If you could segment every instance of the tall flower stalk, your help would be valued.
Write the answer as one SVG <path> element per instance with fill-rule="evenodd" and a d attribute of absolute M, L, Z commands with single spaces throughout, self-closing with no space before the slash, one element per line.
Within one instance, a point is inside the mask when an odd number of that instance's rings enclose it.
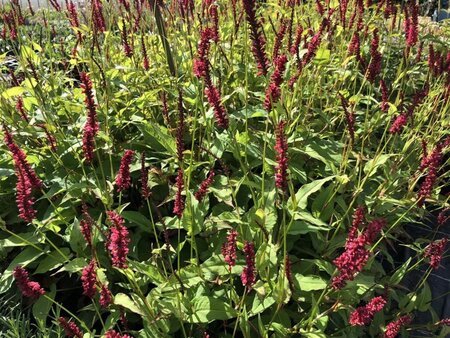
<path fill-rule="evenodd" d="M 242 0 L 243 7 L 245 12 L 246 18 L 250 32 L 250 38 L 252 42 L 252 52 L 256 61 L 257 67 L 259 71 L 259 74 L 266 75 L 268 71 L 268 61 L 265 50 L 266 41 L 265 40 L 261 23 L 258 19 L 256 15 L 256 6 L 257 8 L 256 0 Z"/>

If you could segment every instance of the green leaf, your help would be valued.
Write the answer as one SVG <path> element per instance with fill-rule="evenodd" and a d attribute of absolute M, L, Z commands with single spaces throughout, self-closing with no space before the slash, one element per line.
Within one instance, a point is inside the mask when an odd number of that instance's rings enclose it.
<path fill-rule="evenodd" d="M 49 255 L 42 260 L 41 260 L 35 272 L 36 273 L 44 273 L 48 271 L 52 270 L 60 266 L 66 262 L 67 261 L 65 257 L 62 257 L 60 253 L 56 251 L 52 251 L 52 252 L 48 254 Z M 67 248 L 61 248 L 60 250 L 66 257 L 70 254 L 70 250 Z"/>
<path fill-rule="evenodd" d="M 42 326 L 44 326 L 49 312 L 51 308 L 53 303 L 51 300 L 53 300 L 56 294 L 56 288 L 55 284 L 51 284 L 51 290 L 50 292 L 46 292 L 46 297 L 41 296 L 34 304 L 32 308 L 32 310 L 33 316 L 38 323 Z"/>
<path fill-rule="evenodd" d="M 390 157 L 395 156 L 392 154 L 383 154 L 375 158 L 370 160 L 365 164 L 364 168 L 364 172 L 368 178 L 374 175 L 379 167 L 385 164 Z"/>
<path fill-rule="evenodd" d="M 397 269 L 391 277 L 390 280 L 390 284 L 394 285 L 399 284 L 405 275 L 407 271 L 412 258 L 410 257 L 402 266 Z"/>
<path fill-rule="evenodd" d="M 151 221 L 139 212 L 135 211 L 124 211 L 120 214 L 124 219 L 130 222 L 130 223 L 138 225 L 140 229 L 142 229 L 144 232 L 151 233 Z"/>
<path fill-rule="evenodd" d="M 148 143 L 150 148 L 155 148 L 161 151 L 165 150 L 172 156 L 176 155 L 176 146 L 175 141 L 171 134 L 169 133 L 168 129 L 156 123 L 150 123 L 144 120 L 143 120 L 136 124 L 141 131 L 144 135 L 145 140 L 149 142 Z"/>
<path fill-rule="evenodd" d="M 67 271 L 71 273 L 73 273 L 81 271 L 87 264 L 86 259 L 84 258 L 75 258 L 59 270 L 58 271 L 58 272 Z"/>
<path fill-rule="evenodd" d="M 134 313 L 138 314 L 142 316 L 145 316 L 145 312 L 143 310 L 143 306 L 142 301 L 136 299 L 134 300 L 127 295 L 122 293 L 119 293 L 114 296 L 114 304 L 116 305 L 120 305 Z"/>
<path fill-rule="evenodd" d="M 324 333 L 320 331 L 316 331 L 310 332 L 312 331 L 307 332 L 303 329 L 300 330 L 301 334 L 301 337 L 310 338 L 327 338 L 327 335 Z"/>
<path fill-rule="evenodd" d="M 296 274 L 294 278 L 294 282 L 297 289 L 301 291 L 312 291 L 325 289 L 327 285 L 327 282 L 322 278 L 318 276 L 310 275 L 305 276 L 300 274 Z"/>
<path fill-rule="evenodd" d="M 276 302 L 275 298 L 271 296 L 267 296 L 261 297 L 259 295 L 255 294 L 253 300 L 251 304 L 251 309 L 249 313 L 249 316 L 253 316 L 262 312 L 271 306 Z"/>
<path fill-rule="evenodd" d="M 273 244 L 269 242 L 263 242 L 259 248 L 256 254 L 256 264 L 257 270 L 260 276 L 264 280 L 269 280 L 273 278 L 277 270 L 276 266 L 278 261 L 277 258 L 277 252 L 278 248 Z"/>
<path fill-rule="evenodd" d="M 215 320 L 226 320 L 237 316 L 236 310 L 231 307 L 229 303 L 222 300 L 216 297 L 199 296 L 192 299 L 192 313 L 188 317 L 188 321 L 191 323 L 207 323 L 211 322 Z"/>
<path fill-rule="evenodd" d="M 29 232 L 27 233 L 23 233 L 15 234 L 3 240 L 0 240 L 0 247 L 6 248 L 11 247 L 16 247 L 25 246 L 33 244 L 42 243 L 44 239 L 42 235 L 38 233 L 33 232 Z"/>
<path fill-rule="evenodd" d="M 3 90 L 2 96 L 4 99 L 8 99 L 13 98 L 24 93 L 25 91 L 25 89 L 21 87 L 13 87 L 9 88 L 4 91 Z"/>
<path fill-rule="evenodd" d="M 293 199 L 289 200 L 289 204 L 290 204 L 289 208 L 297 211 L 297 208 L 304 209 L 307 207 L 308 197 L 312 194 L 320 190 L 323 185 L 327 182 L 335 178 L 335 175 L 321 179 L 317 180 L 310 183 L 304 185 L 299 189 L 295 195 L 295 200 L 297 204 L 293 205 Z"/>

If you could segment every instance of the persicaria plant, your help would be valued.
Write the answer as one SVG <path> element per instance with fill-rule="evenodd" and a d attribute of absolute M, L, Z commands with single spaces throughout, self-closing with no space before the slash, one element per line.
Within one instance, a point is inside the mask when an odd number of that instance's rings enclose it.
<path fill-rule="evenodd" d="M 327 1 L 266 0 L 89 1 L 82 5 L 75 1 L 50 0 L 48 9 L 13 0 L 0 6 L 0 137 L 0 274 L 0 337 L 152 338 L 193 337 L 443 337 L 450 335 L 450 314 L 439 305 L 449 299 L 436 280 L 449 281 L 448 245 L 450 213 L 449 167 L 450 139 L 450 60 L 448 23 L 427 23 L 419 1 L 406 2 L 349 0 Z"/>

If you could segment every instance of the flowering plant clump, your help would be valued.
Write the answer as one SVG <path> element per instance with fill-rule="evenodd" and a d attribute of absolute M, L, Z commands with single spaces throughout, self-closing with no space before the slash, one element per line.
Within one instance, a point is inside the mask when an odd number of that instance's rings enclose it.
<path fill-rule="evenodd" d="M 436 291 L 433 280 L 447 273 L 450 208 L 450 76 L 449 23 L 427 23 L 421 3 L 411 0 L 405 2 L 349 0 L 329 1 L 266 0 L 89 1 L 81 7 L 76 1 L 49 0 L 49 7 L 37 8 L 30 3 L 13 0 L 0 6 L 0 239 L 0 297 L 6 305 L 0 308 L 0 338 L 23 334 L 30 337 L 245 337 L 444 337 L 450 335 L 449 313 L 440 313 L 436 303 L 449 297 Z"/>

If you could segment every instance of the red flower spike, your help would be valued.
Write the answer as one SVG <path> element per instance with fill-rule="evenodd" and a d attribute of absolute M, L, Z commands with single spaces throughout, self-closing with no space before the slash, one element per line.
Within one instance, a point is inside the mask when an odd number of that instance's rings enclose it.
<path fill-rule="evenodd" d="M 390 128 L 389 131 L 392 134 L 396 134 L 401 132 L 406 124 L 407 124 L 407 115 L 404 113 L 402 113 L 395 119 Z"/>
<path fill-rule="evenodd" d="M 103 13 L 103 8 L 101 0 L 93 0 L 92 10 L 93 22 L 95 31 L 102 32 L 106 31 L 106 27 L 104 18 Z"/>
<path fill-rule="evenodd" d="M 291 267 L 291 262 L 289 258 L 289 255 L 286 254 L 284 261 L 285 269 L 285 274 L 288 281 L 289 286 L 291 291 L 293 292 L 295 288 L 293 280 L 292 272 Z"/>
<path fill-rule="evenodd" d="M 147 167 L 146 168 L 145 157 L 145 152 L 142 152 L 141 157 L 141 167 L 140 171 L 141 189 L 141 195 L 144 200 L 148 199 L 150 197 L 151 193 L 150 188 L 148 185 L 148 175 L 149 171 Z"/>
<path fill-rule="evenodd" d="M 246 265 L 243 270 L 241 276 L 241 280 L 243 285 L 247 287 L 249 291 L 255 283 L 256 279 L 255 256 L 254 245 L 252 242 L 246 241 L 244 245 L 244 252 L 246 261 Z"/>
<path fill-rule="evenodd" d="M 148 56 L 146 47 L 144 37 L 145 36 L 141 35 L 141 47 L 143 59 L 143 67 L 146 71 L 150 68 Z"/>
<path fill-rule="evenodd" d="M 441 320 L 435 325 L 437 325 L 450 326 L 450 318 L 446 318 Z"/>
<path fill-rule="evenodd" d="M 265 51 L 265 46 L 266 42 L 262 30 L 262 26 L 260 22 L 256 16 L 256 0 L 242 0 L 243 6 L 248 24 L 250 32 L 250 38 L 252 42 L 252 52 L 255 58 L 259 72 L 258 75 L 266 75 L 268 68 L 268 62 L 267 57 Z"/>
<path fill-rule="evenodd" d="M 89 297 L 89 298 L 93 298 L 95 295 L 97 290 L 96 289 L 97 272 L 96 271 L 96 263 L 95 259 L 91 259 L 90 263 L 82 270 L 82 275 L 81 279 L 83 288 L 83 294 Z"/>
<path fill-rule="evenodd" d="M 183 177 L 183 171 L 180 167 L 180 169 L 178 169 L 178 174 L 176 180 L 176 185 L 177 189 L 176 193 L 174 206 L 173 213 L 179 218 L 181 218 L 184 210 L 185 205 L 184 200 L 182 194 L 184 184 Z"/>
<path fill-rule="evenodd" d="M 27 116 L 24 108 L 24 104 L 22 96 L 19 96 L 17 99 L 16 104 L 16 108 L 20 115 L 22 119 L 28 123 L 29 123 L 29 121 L 28 116 Z"/>
<path fill-rule="evenodd" d="M 448 239 L 446 238 L 442 238 L 444 239 L 434 241 L 427 246 L 424 252 L 424 256 L 430 258 L 430 266 L 434 269 L 438 269 L 440 265 L 442 258 L 443 254 L 448 243 Z"/>
<path fill-rule="evenodd" d="M 371 42 L 370 52 L 371 58 L 366 75 L 367 78 L 369 82 L 374 82 L 375 78 L 377 77 L 381 70 L 382 62 L 382 56 L 380 52 L 378 50 L 379 44 L 379 40 L 378 31 L 376 28 L 373 32 L 373 38 Z"/>
<path fill-rule="evenodd" d="M 63 317 L 59 317 L 58 320 L 59 325 L 64 329 L 64 334 L 68 337 L 82 338 L 83 337 L 83 333 L 80 329 L 74 322 L 68 321 Z"/>
<path fill-rule="evenodd" d="M 370 253 L 366 248 L 366 246 L 371 245 L 381 230 L 386 224 L 385 220 L 380 219 L 370 222 L 367 226 L 367 228 L 364 233 L 355 238 L 356 227 L 353 224 L 346 242 L 345 247 L 345 251 L 333 261 L 339 272 L 332 280 L 332 287 L 336 290 L 343 288 L 346 284 L 347 281 L 353 280 L 356 274 L 362 270 L 370 257 Z"/>
<path fill-rule="evenodd" d="M 419 9 L 418 5 L 415 0 L 410 0 L 409 3 L 410 12 L 410 16 L 405 19 L 405 27 L 406 39 L 406 43 L 409 48 L 413 47 L 417 42 L 418 40 L 418 13 Z"/>
<path fill-rule="evenodd" d="M 129 242 L 130 242 L 128 230 L 124 225 L 124 220 L 120 215 L 113 211 L 107 211 L 108 220 L 112 225 L 109 231 L 107 244 L 107 248 L 111 256 L 112 260 L 112 265 L 115 267 L 125 269 L 128 267 L 127 262 L 127 255 L 129 251 Z"/>
<path fill-rule="evenodd" d="M 30 281 L 28 273 L 22 266 L 18 266 L 14 269 L 12 274 L 16 282 L 17 287 L 19 288 L 23 296 L 34 299 L 38 298 L 45 293 L 44 289 L 40 285 L 38 282 Z"/>
<path fill-rule="evenodd" d="M 228 264 L 230 272 L 233 266 L 235 266 L 237 257 L 237 247 L 236 243 L 238 234 L 236 230 L 232 229 L 233 230 L 230 230 L 227 237 L 227 241 L 222 247 L 222 254 L 224 257 L 224 261 Z"/>
<path fill-rule="evenodd" d="M 285 70 L 287 61 L 286 55 L 282 55 L 278 57 L 277 56 L 274 62 L 275 66 L 275 70 L 271 76 L 271 80 L 269 85 L 266 90 L 265 95 L 264 108 L 269 112 L 272 108 L 273 103 L 275 103 L 279 101 L 281 95 L 281 91 L 280 87 L 282 83 L 283 79 L 283 74 Z"/>
<path fill-rule="evenodd" d="M 275 148 L 277 163 L 275 175 L 275 181 L 276 187 L 283 191 L 285 191 L 287 187 L 287 183 L 288 175 L 287 171 L 288 167 L 288 148 L 287 139 L 284 130 L 286 123 L 285 121 L 280 121 L 277 127 L 276 132 L 276 141 Z"/>
<path fill-rule="evenodd" d="M 300 24 L 297 28 L 294 42 L 290 49 L 290 53 L 293 55 L 295 55 L 298 53 L 299 47 L 302 37 L 303 32 L 303 28 Z"/>
<path fill-rule="evenodd" d="M 85 94 L 85 100 L 84 100 L 87 111 L 88 111 L 87 118 L 83 131 L 83 150 L 85 159 L 89 164 L 93 159 L 93 152 L 95 147 L 94 143 L 94 139 L 99 129 L 99 125 L 97 119 L 96 104 L 95 104 L 92 86 L 92 81 L 87 73 L 80 73 L 81 85 L 82 92 Z"/>
<path fill-rule="evenodd" d="M 126 21 L 122 20 L 122 29 L 121 34 L 122 44 L 125 55 L 126 56 L 130 59 L 133 55 L 133 50 L 128 40 L 128 34 L 125 22 Z"/>
<path fill-rule="evenodd" d="M 389 96 L 387 87 L 384 80 L 382 78 L 380 81 L 380 85 L 382 97 L 382 100 L 380 108 L 382 112 L 388 112 L 389 108 L 389 104 L 388 99 Z"/>
<path fill-rule="evenodd" d="M 428 172 L 424 180 L 421 185 L 420 189 L 418 193 L 418 205 L 422 206 L 426 198 L 428 198 L 431 194 L 435 183 L 438 177 L 438 170 L 441 163 L 442 157 L 442 145 L 438 144 L 430 155 L 427 159 Z"/>
<path fill-rule="evenodd" d="M 346 242 L 346 246 L 347 248 L 347 243 L 350 243 L 356 239 L 358 234 L 358 229 L 364 222 L 365 215 L 365 211 L 363 206 L 358 206 L 353 215 L 352 225 L 348 234 L 347 240 Z"/>
<path fill-rule="evenodd" d="M 126 150 L 121 160 L 121 162 L 118 175 L 116 176 L 115 183 L 117 187 L 117 191 L 120 192 L 129 188 L 131 185 L 130 166 L 135 152 L 132 150 Z"/>
<path fill-rule="evenodd" d="M 103 338 L 132 338 L 131 336 L 124 334 L 126 335 L 122 335 L 117 332 L 113 330 L 110 330 L 105 333 L 105 337 Z"/>
<path fill-rule="evenodd" d="M 211 170 L 210 171 L 207 178 L 201 183 L 199 188 L 197 192 L 195 194 L 195 198 L 200 202 L 201 202 L 208 192 L 208 190 L 209 186 L 213 183 L 215 175 L 215 171 Z"/>
<path fill-rule="evenodd" d="M 362 326 L 369 325 L 372 321 L 374 316 L 377 312 L 381 311 L 386 304 L 386 300 L 384 296 L 379 296 L 371 299 L 369 303 L 364 306 L 359 307 L 352 312 L 349 319 L 349 324 L 353 326 Z"/>
<path fill-rule="evenodd" d="M 384 334 L 384 338 L 393 338 L 397 337 L 398 334 L 402 327 L 410 323 L 412 319 L 411 315 L 405 315 L 401 317 L 400 317 L 396 320 L 391 322 L 386 326 L 386 330 Z"/>
<path fill-rule="evenodd" d="M 82 219 L 80 222 L 80 230 L 88 246 L 91 247 L 92 245 L 92 227 L 94 223 L 94 221 L 88 212 L 88 208 L 86 204 L 83 203 L 82 208 Z"/>
<path fill-rule="evenodd" d="M 103 284 L 101 285 L 99 303 L 103 308 L 107 308 L 112 302 L 112 297 L 111 293 L 106 284 Z"/>
<path fill-rule="evenodd" d="M 283 41 L 284 35 L 285 37 L 287 27 L 286 20 L 282 20 L 280 26 L 280 27 L 275 38 L 274 46 L 273 49 L 272 58 L 273 62 L 276 62 L 277 57 L 278 59 L 280 49 Z"/>

